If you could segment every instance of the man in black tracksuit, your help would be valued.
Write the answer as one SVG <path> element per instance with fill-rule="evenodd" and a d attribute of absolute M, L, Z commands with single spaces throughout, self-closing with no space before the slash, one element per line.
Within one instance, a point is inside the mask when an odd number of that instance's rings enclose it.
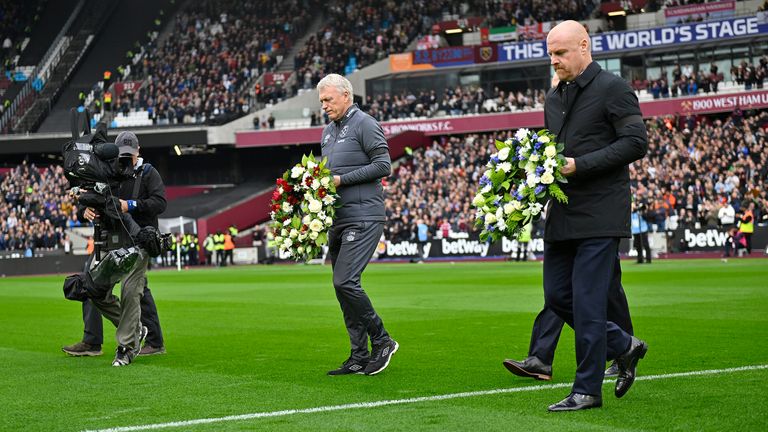
<path fill-rule="evenodd" d="M 385 215 L 382 178 L 391 174 L 391 164 L 387 143 L 382 129 L 377 121 L 354 105 L 352 84 L 345 78 L 334 73 L 322 78 L 317 87 L 322 108 L 332 122 L 324 129 L 321 142 L 322 156 L 328 158 L 328 167 L 333 174 L 341 205 L 337 210 L 335 220 L 329 232 L 329 252 L 333 269 L 333 281 L 337 298 L 340 304 L 351 343 L 351 355 L 339 368 L 328 372 L 329 375 L 361 374 L 374 375 L 385 369 L 399 346 L 389 335 L 361 285 L 361 275 L 375 251 L 383 231 Z M 368 348 L 369 338 L 372 349 L 370 355 Z"/>
<path fill-rule="evenodd" d="M 133 158 L 135 174 L 134 178 L 121 183 L 118 194 L 123 213 L 129 213 L 140 227 L 149 226 L 158 227 L 158 216 L 166 210 L 165 188 L 162 179 L 156 169 L 148 164 L 144 164 L 142 158 L 138 157 L 139 153 L 138 137 L 131 132 L 121 132 L 115 142 L 120 148 L 121 157 L 128 156 Z M 92 301 L 88 300 L 83 303 L 84 334 L 82 341 L 62 348 L 63 351 L 72 356 L 96 356 L 102 354 L 103 330 L 102 314 L 93 306 Z M 142 325 L 147 327 L 148 331 L 144 346 L 139 352 L 139 355 L 165 354 L 164 341 L 155 303 L 145 277 L 143 291 L 140 302 Z M 93 210 L 85 209 L 84 218 L 93 221 Z"/>

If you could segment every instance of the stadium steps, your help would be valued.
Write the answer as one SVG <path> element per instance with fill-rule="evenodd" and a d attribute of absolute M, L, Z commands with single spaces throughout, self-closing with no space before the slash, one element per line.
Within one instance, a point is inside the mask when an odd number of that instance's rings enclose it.
<path fill-rule="evenodd" d="M 30 41 L 20 57 L 19 64 L 31 66 L 36 65 L 40 62 L 67 20 L 74 10 L 77 2 L 73 1 L 54 1 L 47 3 L 41 15 L 40 20 L 36 23 L 32 33 Z"/>
<path fill-rule="evenodd" d="M 68 82 L 88 48 L 93 38 L 104 26 L 105 21 L 113 12 L 119 1 L 115 0 L 89 0 L 82 10 L 69 32 L 68 36 L 72 37 L 70 44 L 46 83 L 38 99 L 22 118 L 16 130 L 23 131 L 35 131 L 45 117 L 51 110 L 52 105 L 59 99 Z M 61 128 L 55 131 L 63 132 L 69 131 L 69 108 L 76 105 L 76 100 L 69 103 Z"/>
<path fill-rule="evenodd" d="M 308 28 L 304 35 L 295 43 L 290 51 L 278 67 L 276 72 L 282 73 L 289 72 L 293 72 L 295 67 L 295 54 L 302 50 L 312 35 L 316 34 L 322 27 L 325 20 L 322 14 L 315 17 L 315 18 Z"/>
<path fill-rule="evenodd" d="M 165 26 L 170 21 L 168 17 L 178 8 L 178 3 L 171 0 L 134 0 L 130 1 L 106 1 L 113 7 L 110 12 L 91 25 L 82 27 L 93 29 L 89 32 L 97 36 L 80 63 L 68 84 L 53 101 L 51 112 L 44 120 L 38 132 L 64 132 L 69 130 L 69 109 L 78 104 L 78 93 L 82 91 L 89 92 L 102 77 L 105 70 L 113 71 L 113 82 L 117 77 L 117 67 L 126 62 L 126 53 L 130 50 L 137 51 L 133 43 L 145 40 L 148 32 L 155 30 L 154 20 L 158 17 L 161 9 L 165 11 Z"/>

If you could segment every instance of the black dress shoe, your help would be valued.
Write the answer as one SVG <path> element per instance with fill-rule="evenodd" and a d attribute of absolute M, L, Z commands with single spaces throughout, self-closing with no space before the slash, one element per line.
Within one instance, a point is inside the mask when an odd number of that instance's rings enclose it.
<path fill-rule="evenodd" d="M 530 377 L 539 380 L 549 381 L 552 377 L 552 369 L 551 365 L 546 365 L 535 356 L 531 356 L 522 362 L 508 359 L 503 362 L 503 365 L 512 373 L 518 376 L 525 377 Z"/>
<path fill-rule="evenodd" d="M 619 372 L 618 366 L 616 360 L 614 360 L 609 367 L 605 370 L 604 375 L 606 378 L 613 377 L 617 377 Z"/>
<path fill-rule="evenodd" d="M 602 400 L 601 396 L 596 396 L 577 393 L 571 393 L 568 397 L 556 404 L 548 406 L 548 411 L 552 412 L 567 411 L 572 411 L 602 407 Z"/>
<path fill-rule="evenodd" d="M 615 360 L 619 370 L 615 388 L 615 394 L 618 399 L 625 395 L 632 385 L 635 379 L 636 373 L 637 362 L 644 357 L 648 349 L 648 345 L 644 341 L 632 336 L 630 347 L 626 352 Z"/>

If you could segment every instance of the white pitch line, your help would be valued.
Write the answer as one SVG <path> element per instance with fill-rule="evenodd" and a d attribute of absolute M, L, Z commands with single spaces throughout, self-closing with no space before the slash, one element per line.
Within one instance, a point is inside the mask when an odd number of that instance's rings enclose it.
<path fill-rule="evenodd" d="M 386 406 L 427 402 L 492 395 L 545 390 L 571 387 L 573 383 L 558 383 L 560 384 L 540 385 L 466 392 L 402 399 L 355 403 L 307 408 L 245 414 L 211 418 L 197 419 L 173 422 L 111 428 L 95 430 L 87 430 L 83 432 L 124 432 L 159 429 L 255 419 L 287 416 L 297 414 L 307 414 Z M 733 368 L 697 371 L 643 376 L 638 376 L 636 381 L 647 381 L 696 376 L 713 375 L 747 371 L 768 369 L 768 365 L 755 365 Z M 607 384 L 616 380 L 607 380 Z"/>

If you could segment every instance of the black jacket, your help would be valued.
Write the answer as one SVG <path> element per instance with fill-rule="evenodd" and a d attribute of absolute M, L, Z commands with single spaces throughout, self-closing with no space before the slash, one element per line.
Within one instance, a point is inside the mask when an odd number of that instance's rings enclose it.
<path fill-rule="evenodd" d="M 133 219 L 140 227 L 151 226 L 158 228 L 158 216 L 166 210 L 167 204 L 165 192 L 165 186 L 159 173 L 153 166 L 142 164 L 136 170 L 136 177 L 121 183 L 118 195 L 121 200 L 136 200 L 136 208 L 129 212 Z M 135 188 L 135 182 L 140 178 L 141 183 L 137 194 L 134 194 Z"/>
<path fill-rule="evenodd" d="M 387 143 L 382 128 L 374 118 L 362 112 L 356 104 L 349 108 L 341 121 L 332 122 L 324 129 L 321 144 L 323 157 L 328 157 L 328 167 L 334 175 L 340 175 L 341 183 L 336 189 L 340 197 L 341 206 L 337 209 L 335 223 L 359 221 L 382 221 L 386 219 L 381 179 L 391 174 L 391 162 Z"/>
<path fill-rule="evenodd" d="M 545 103 L 545 126 L 565 144 L 564 155 L 575 159 L 576 173 L 568 178 L 569 183 L 560 185 L 570 200 L 568 204 L 563 204 L 551 199 L 549 213 L 546 221 L 545 241 L 556 241 L 600 237 L 631 237 L 630 222 L 630 190 L 628 164 L 645 156 L 648 148 L 647 135 L 636 95 L 622 78 L 603 70 L 594 61 L 571 83 L 560 82 L 556 90 L 548 93 Z"/>

